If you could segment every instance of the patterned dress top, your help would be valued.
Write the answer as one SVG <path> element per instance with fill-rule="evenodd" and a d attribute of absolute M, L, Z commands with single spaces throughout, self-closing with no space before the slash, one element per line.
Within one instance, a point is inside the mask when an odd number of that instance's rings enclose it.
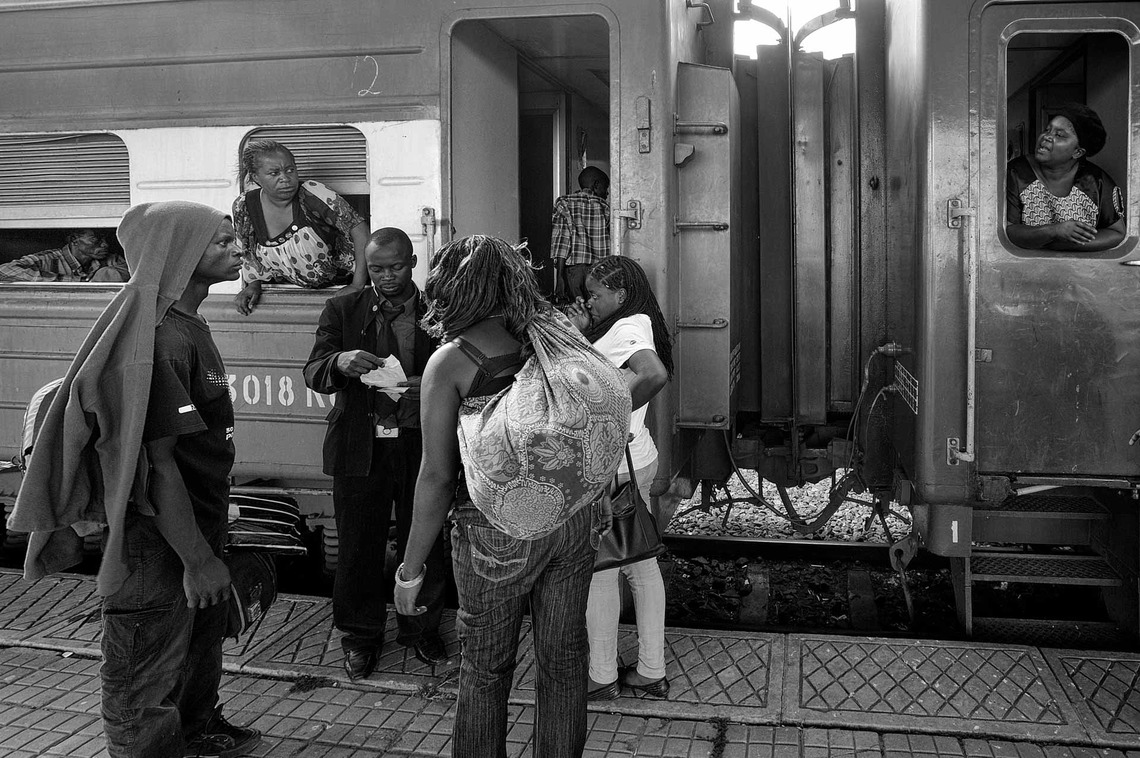
<path fill-rule="evenodd" d="M 243 245 L 242 282 L 287 283 L 309 288 L 318 288 L 350 282 L 355 268 L 355 252 L 350 231 L 364 220 L 341 196 L 316 181 L 308 180 L 301 184 L 293 201 L 293 221 L 282 233 L 274 237 L 269 236 L 260 199 L 260 187 L 240 195 L 234 202 L 232 214 L 236 232 Z"/>
<path fill-rule="evenodd" d="M 1122 217 L 1124 206 L 1121 190 L 1107 173 L 1092 163 L 1082 160 L 1078 167 L 1073 186 L 1067 196 L 1059 197 L 1051 193 L 1035 170 L 1035 166 L 1025 155 L 1010 162 L 1007 169 L 1007 223 L 1040 226 L 1067 221 L 1080 221 L 1101 229 L 1112 225 Z"/>

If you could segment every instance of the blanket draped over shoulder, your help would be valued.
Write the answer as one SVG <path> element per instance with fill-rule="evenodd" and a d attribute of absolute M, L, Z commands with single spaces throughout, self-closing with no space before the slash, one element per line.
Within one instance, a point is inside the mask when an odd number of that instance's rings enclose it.
<path fill-rule="evenodd" d="M 139 204 L 126 211 L 117 232 L 133 274 L 99 317 L 80 346 L 45 417 L 29 462 L 8 527 L 31 534 L 24 565 L 25 579 L 34 580 L 75 565 L 82 557 L 82 537 L 105 524 L 109 531 L 97 584 L 101 595 L 113 594 L 129 575 L 123 537 L 126 510 L 138 474 L 148 469 L 139 467 L 152 372 L 155 328 L 182 294 L 225 215 L 218 210 L 195 203 L 177 201 Z"/>

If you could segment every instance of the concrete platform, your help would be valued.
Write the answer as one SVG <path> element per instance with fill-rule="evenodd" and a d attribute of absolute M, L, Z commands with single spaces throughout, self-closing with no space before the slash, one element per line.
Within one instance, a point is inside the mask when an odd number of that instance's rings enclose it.
<path fill-rule="evenodd" d="M 661 756 L 693 758 L 897 758 L 916 755 L 926 758 L 1140 758 L 1140 654 L 1043 649 L 1021 646 L 820 635 L 747 634 L 669 628 L 667 634 L 670 700 L 628 697 L 592 706 L 586 756 Z M 228 716 L 237 723 L 254 723 L 266 736 L 255 755 L 305 758 L 449 755 L 458 661 L 433 670 L 393 642 L 387 645 L 376 674 L 364 682 L 349 683 L 344 675 L 328 599 L 284 595 L 247 638 L 227 643 L 223 695 Z M 91 577 L 61 574 L 30 585 L 14 572 L 0 570 L 0 756 L 106 756 L 99 717 L 98 602 Z M 534 657 L 525 628 L 511 704 L 510 757 L 529 755 L 534 712 Z M 619 648 L 623 660 L 632 661 L 637 650 L 633 629 L 623 628 Z M 453 614 L 445 616 L 444 633 L 450 653 L 458 653 Z"/>

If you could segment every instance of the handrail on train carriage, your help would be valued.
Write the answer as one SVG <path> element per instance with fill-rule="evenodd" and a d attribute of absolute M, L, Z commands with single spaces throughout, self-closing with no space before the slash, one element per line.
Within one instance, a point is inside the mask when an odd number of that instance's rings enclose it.
<path fill-rule="evenodd" d="M 947 226 L 954 229 L 960 229 L 965 238 L 965 258 L 963 262 L 967 302 L 966 388 L 965 447 L 960 447 L 957 438 L 948 438 L 947 443 L 947 464 L 957 465 L 961 462 L 971 462 L 975 460 L 976 363 L 976 338 L 977 289 L 976 278 L 977 254 L 974 223 L 963 223 L 963 219 L 976 219 L 976 210 L 959 198 L 953 198 L 947 201 Z"/>
<path fill-rule="evenodd" d="M 701 10 L 703 14 L 707 16 L 707 20 L 698 21 L 697 24 L 698 29 L 715 24 L 716 22 L 711 6 L 706 2 L 700 2 L 697 0 L 686 0 L 686 7 L 689 9 L 697 9 Z"/>

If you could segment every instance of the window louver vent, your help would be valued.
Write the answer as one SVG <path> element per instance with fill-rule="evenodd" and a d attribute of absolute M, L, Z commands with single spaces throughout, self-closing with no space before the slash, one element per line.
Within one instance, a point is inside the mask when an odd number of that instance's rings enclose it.
<path fill-rule="evenodd" d="M 247 136 L 246 141 L 254 139 L 268 139 L 276 141 L 288 147 L 295 156 L 300 177 L 320 182 L 339 192 L 351 194 L 368 194 L 366 141 L 363 134 L 355 128 L 346 126 L 322 126 L 318 127 L 267 127 L 254 130 Z"/>
<path fill-rule="evenodd" d="M 120 212 L 130 205 L 129 155 L 126 146 L 120 138 L 111 134 L 42 134 L 38 135 L 0 135 L 0 207 L 111 205 L 121 206 Z"/>

